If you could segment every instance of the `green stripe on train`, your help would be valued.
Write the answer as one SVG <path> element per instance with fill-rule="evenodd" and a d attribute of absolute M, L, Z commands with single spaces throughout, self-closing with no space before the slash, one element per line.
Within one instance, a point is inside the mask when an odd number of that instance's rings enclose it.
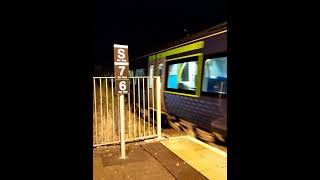
<path fill-rule="evenodd" d="M 204 41 L 198 41 L 200 42 L 193 43 L 188 45 L 173 49 L 160 53 L 150 56 L 148 58 L 149 61 L 153 61 L 157 59 L 158 59 L 172 55 L 173 55 L 189 51 L 203 48 L 204 46 Z"/>

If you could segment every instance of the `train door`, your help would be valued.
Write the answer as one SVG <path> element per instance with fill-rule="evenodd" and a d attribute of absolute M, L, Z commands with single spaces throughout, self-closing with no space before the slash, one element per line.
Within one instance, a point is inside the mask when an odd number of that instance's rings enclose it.
<path fill-rule="evenodd" d="M 146 98 L 147 97 L 149 96 L 148 100 L 148 104 L 150 105 L 150 110 L 153 110 L 156 104 L 155 100 L 154 99 L 155 92 L 156 86 L 155 88 L 156 82 L 154 80 L 153 76 L 155 75 L 154 71 L 155 61 L 149 61 L 148 64 L 147 72 L 147 76 L 148 78 L 146 79 L 148 83 L 147 84 L 146 89 L 147 87 L 146 92 L 149 92 L 149 94 L 146 94 Z M 153 119 L 153 116 L 152 117 Z"/>
<path fill-rule="evenodd" d="M 165 68 L 165 58 L 161 58 L 154 61 L 150 62 L 149 63 L 149 67 L 150 71 L 152 68 L 153 72 L 153 75 L 156 76 L 160 76 L 160 81 L 161 87 L 160 85 L 161 93 L 161 97 L 162 95 L 161 102 L 162 111 L 166 110 L 163 96 L 164 86 L 164 82 L 165 76 L 164 78 L 165 72 L 164 66 Z"/>

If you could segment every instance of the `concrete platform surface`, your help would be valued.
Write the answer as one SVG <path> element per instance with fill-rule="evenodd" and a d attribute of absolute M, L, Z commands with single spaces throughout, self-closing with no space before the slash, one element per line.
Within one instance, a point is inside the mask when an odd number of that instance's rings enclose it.
<path fill-rule="evenodd" d="M 192 167 L 187 163 L 172 152 L 167 148 L 158 142 L 149 142 L 151 143 L 126 144 L 126 159 L 120 159 L 120 146 L 109 146 L 94 148 L 93 161 L 93 170 L 94 180 L 104 180 L 137 179 L 141 180 L 148 179 L 160 180 L 189 179 L 208 179 Z"/>
<path fill-rule="evenodd" d="M 209 179 L 218 180 L 227 180 L 227 153 L 217 148 L 213 147 L 198 140 L 192 137 L 188 136 L 182 136 L 180 137 L 175 137 L 171 138 L 161 141 L 161 143 L 186 162 L 191 166 Z"/>

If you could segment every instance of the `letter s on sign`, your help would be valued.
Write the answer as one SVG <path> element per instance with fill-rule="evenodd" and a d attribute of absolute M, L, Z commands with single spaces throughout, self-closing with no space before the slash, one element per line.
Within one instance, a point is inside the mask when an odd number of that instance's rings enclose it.
<path fill-rule="evenodd" d="M 125 50 L 123 49 L 118 49 L 118 58 L 123 59 L 125 58 Z"/>

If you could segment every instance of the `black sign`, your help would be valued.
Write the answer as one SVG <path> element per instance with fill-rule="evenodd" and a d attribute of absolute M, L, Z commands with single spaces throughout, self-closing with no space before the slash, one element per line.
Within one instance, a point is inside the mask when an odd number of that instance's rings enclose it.
<path fill-rule="evenodd" d="M 128 46 L 126 45 L 120 45 L 114 44 L 114 67 L 116 83 L 116 94 L 128 94 L 129 92 L 130 87 L 129 86 L 129 67 L 128 50 Z"/>

